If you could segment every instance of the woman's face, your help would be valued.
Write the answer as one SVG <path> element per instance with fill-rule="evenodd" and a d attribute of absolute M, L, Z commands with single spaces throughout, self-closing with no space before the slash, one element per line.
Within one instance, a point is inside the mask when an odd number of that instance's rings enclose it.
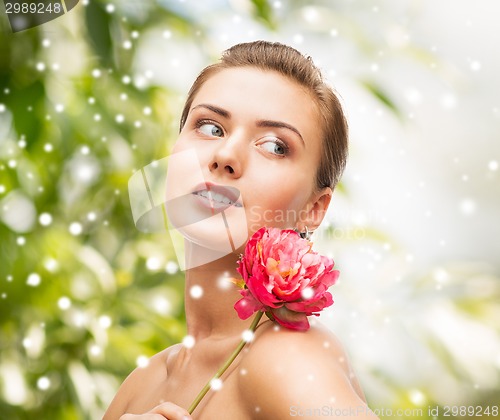
<path fill-rule="evenodd" d="M 315 187 L 315 178 L 321 154 L 321 124 L 318 109 L 310 94 L 298 84 L 275 72 L 265 71 L 250 67 L 223 69 L 210 77 L 202 86 L 194 98 L 186 121 L 173 150 L 173 156 L 178 153 L 186 157 L 169 175 L 171 192 L 175 196 L 186 195 L 189 201 L 183 204 L 183 209 L 169 210 L 169 217 L 176 219 L 175 212 L 180 217 L 195 221 L 196 229 L 188 230 L 184 221 L 177 224 L 184 226 L 184 234 L 196 242 L 198 238 L 216 238 L 221 236 L 221 229 L 239 230 L 242 244 L 261 226 L 302 229 L 307 223 L 308 214 L 318 196 Z M 224 218 L 212 223 L 213 216 L 223 214 Z M 193 207 L 187 210 L 186 203 Z"/>

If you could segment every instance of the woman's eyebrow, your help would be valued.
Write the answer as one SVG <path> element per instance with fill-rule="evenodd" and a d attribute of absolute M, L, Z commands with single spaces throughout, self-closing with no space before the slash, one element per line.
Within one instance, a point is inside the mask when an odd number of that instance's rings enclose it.
<path fill-rule="evenodd" d="M 292 131 L 297 134 L 304 146 L 306 145 L 301 134 L 299 130 L 294 126 L 284 122 L 271 120 L 259 120 L 256 124 L 257 128 L 258 127 L 284 128 Z M 197 105 L 192 108 L 192 110 L 199 108 L 205 108 L 227 119 L 231 119 L 231 113 L 228 111 L 215 105 L 202 103 Z"/>
<path fill-rule="evenodd" d="M 284 128 L 292 131 L 298 135 L 302 142 L 305 147 L 305 143 L 301 134 L 298 129 L 291 125 L 287 123 L 279 121 L 267 120 L 259 120 L 256 125 L 259 127 L 261 127 Z"/>
<path fill-rule="evenodd" d="M 228 111 L 219 107 L 209 104 L 199 104 L 192 108 L 192 110 L 202 107 L 205 108 L 225 118 L 230 119 L 232 114 Z"/>

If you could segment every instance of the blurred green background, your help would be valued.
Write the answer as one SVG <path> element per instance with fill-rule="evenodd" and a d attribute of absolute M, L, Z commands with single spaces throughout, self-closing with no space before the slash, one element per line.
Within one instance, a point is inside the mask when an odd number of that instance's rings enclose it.
<path fill-rule="evenodd" d="M 384 126 L 384 138 L 396 136 L 399 151 L 417 131 L 415 126 L 422 90 L 397 88 L 410 70 L 441 69 L 422 83 L 434 90 L 445 84 L 453 94 L 440 96 L 444 109 L 450 108 L 461 94 L 468 94 L 445 52 L 434 47 L 432 40 L 407 35 L 414 27 L 424 33 L 429 2 L 385 2 L 296 1 L 107 1 L 89 0 L 51 23 L 13 34 L 2 5 L 0 11 L 0 419 L 99 419 L 124 378 L 135 367 L 147 363 L 147 358 L 183 338 L 186 329 L 183 314 L 183 277 L 167 234 L 143 234 L 133 226 L 127 189 L 128 178 L 138 169 L 165 156 L 176 137 L 181 107 L 191 82 L 203 66 L 216 60 L 223 49 L 237 42 L 263 38 L 288 43 L 311 55 L 344 97 L 352 128 L 351 168 L 363 168 L 368 178 L 378 157 L 364 161 L 363 142 L 374 123 Z M 359 169 L 349 169 L 336 194 L 345 219 L 328 222 L 317 243 L 331 251 L 345 276 L 339 287 L 338 310 L 330 313 L 341 325 L 338 329 L 364 385 L 370 406 L 383 418 L 434 418 L 428 407 L 439 407 L 438 418 L 445 418 L 444 405 L 477 407 L 458 418 L 471 418 L 480 406 L 486 418 L 497 417 L 500 357 L 500 290 L 497 246 L 483 252 L 477 249 L 487 236 L 460 238 L 467 250 L 450 251 L 447 255 L 432 254 L 425 264 L 392 268 L 385 280 L 368 286 L 369 278 L 356 272 L 360 260 L 348 262 L 353 247 L 379 255 L 369 270 L 387 273 L 385 262 L 403 258 L 406 264 L 419 257 L 418 250 L 430 246 L 424 238 L 416 244 L 397 235 L 405 229 L 402 225 L 386 225 L 378 212 L 359 223 L 357 210 L 349 210 L 349 205 L 368 207 L 359 184 Z M 492 182 L 485 201 L 498 205 L 498 149 L 490 148 L 490 133 L 483 133 L 484 159 L 478 165 L 489 168 L 487 178 L 475 177 L 482 183 Z M 377 328 L 364 325 L 359 335 L 390 347 L 371 347 L 349 335 L 357 322 L 354 309 L 363 306 L 365 317 L 381 316 L 381 331 L 391 331 L 391 337 L 376 334 Z M 466 197 L 459 204 L 464 215 L 474 213 L 478 202 Z M 487 125 L 498 131 L 498 109 L 496 103 L 487 103 L 493 117 Z M 498 213 L 492 211 L 484 217 L 493 233 L 498 231 Z M 468 55 L 463 61 L 475 72 L 482 64 Z M 386 307 L 382 315 L 365 303 L 366 299 Z M 405 222 L 421 231 L 425 223 L 423 218 Z M 391 65 L 393 73 L 380 71 L 382 57 Z M 347 287 L 351 277 L 355 288 L 366 291 L 363 297 Z M 366 147 L 383 149 L 381 138 Z M 453 176 L 474 177 L 475 173 L 459 171 Z M 460 230 L 460 221 L 451 224 L 450 231 Z M 422 410 L 397 415 L 397 409 Z M 403 316 L 408 307 L 417 308 L 409 316 Z M 442 170 L 444 158 L 433 168 Z M 460 159 L 449 149 L 449 159 Z M 437 185 L 441 198 L 445 187 Z M 446 332 L 458 333 L 447 340 Z"/>

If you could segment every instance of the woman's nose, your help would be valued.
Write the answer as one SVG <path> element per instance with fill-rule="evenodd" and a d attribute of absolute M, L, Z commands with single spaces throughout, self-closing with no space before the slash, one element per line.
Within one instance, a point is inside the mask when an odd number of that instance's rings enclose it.
<path fill-rule="evenodd" d="M 213 153 L 213 156 L 209 164 L 209 170 L 212 172 L 223 172 L 234 178 L 240 177 L 242 172 L 245 149 L 243 142 L 242 136 L 233 135 L 220 141 Z"/>

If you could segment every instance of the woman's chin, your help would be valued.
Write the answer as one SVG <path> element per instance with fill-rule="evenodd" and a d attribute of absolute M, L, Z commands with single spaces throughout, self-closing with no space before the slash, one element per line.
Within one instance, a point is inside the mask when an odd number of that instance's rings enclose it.
<path fill-rule="evenodd" d="M 171 218 L 170 221 L 173 227 L 188 241 L 207 250 L 207 253 L 219 253 L 219 257 L 234 252 L 243 245 L 245 244 L 248 238 L 248 230 L 244 214 L 241 210 L 235 209 L 228 209 L 224 214 L 220 213 L 192 224 L 180 226 L 180 224 L 176 224 L 176 220 Z"/>
<path fill-rule="evenodd" d="M 229 253 L 233 252 L 231 241 L 225 228 L 221 229 L 218 227 L 210 227 L 190 226 L 178 229 L 179 233 L 188 241 L 200 247 L 204 248 L 209 252 Z M 209 224 L 206 221 L 205 224 Z"/>

